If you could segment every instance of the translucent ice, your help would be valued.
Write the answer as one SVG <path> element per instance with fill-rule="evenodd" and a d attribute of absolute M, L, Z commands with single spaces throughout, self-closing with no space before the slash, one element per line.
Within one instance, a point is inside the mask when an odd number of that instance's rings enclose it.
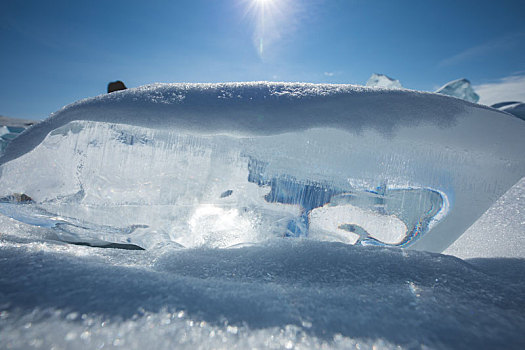
<path fill-rule="evenodd" d="M 402 88 L 401 84 L 398 80 L 388 77 L 387 75 L 374 73 L 368 80 L 365 86 L 372 87 L 386 88 L 393 89 L 400 89 Z"/>
<path fill-rule="evenodd" d="M 2 155 L 5 149 L 9 143 L 23 131 L 28 127 L 36 123 L 35 121 L 18 119 L 0 116 L 0 155 Z"/>
<path fill-rule="evenodd" d="M 498 198 L 525 174 L 523 154 L 525 125 L 523 121 L 498 111 L 436 94 L 394 90 L 386 91 L 346 85 L 245 83 L 241 84 L 164 84 L 147 86 L 84 100 L 66 107 L 14 140 L 1 159 L 0 198 L 17 193 L 29 196 L 32 202 L 14 203 L 7 199 L 0 203 L 0 212 L 15 219 L 45 228 L 65 241 L 103 245 L 108 242 L 149 248 L 159 243 L 174 242 L 185 247 L 225 247 L 265 241 L 273 237 L 298 236 L 363 245 L 395 245 L 439 252 L 451 244 Z"/>
<path fill-rule="evenodd" d="M 470 81 L 464 78 L 462 79 L 455 80 L 446 84 L 437 90 L 436 92 L 441 94 L 455 97 L 471 102 L 475 103 L 479 101 L 479 95 L 477 95 L 471 85 Z"/>

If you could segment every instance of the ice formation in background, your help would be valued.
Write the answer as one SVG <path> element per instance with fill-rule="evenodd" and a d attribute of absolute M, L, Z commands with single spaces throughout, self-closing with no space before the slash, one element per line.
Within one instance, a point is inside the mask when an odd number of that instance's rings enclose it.
<path fill-rule="evenodd" d="M 514 115 L 519 118 L 525 120 L 525 103 L 513 101 L 511 102 L 503 102 L 497 103 L 491 106 L 493 107 Z"/>
<path fill-rule="evenodd" d="M 0 116 L 0 155 L 2 155 L 5 149 L 9 143 L 23 131 L 30 126 L 36 123 L 36 121 L 17 119 Z"/>
<path fill-rule="evenodd" d="M 449 82 L 437 90 L 436 93 L 451 96 L 465 100 L 471 102 L 477 103 L 479 100 L 479 95 L 475 93 L 474 89 L 473 89 L 469 80 L 463 78 Z"/>
<path fill-rule="evenodd" d="M 393 89 L 400 89 L 402 88 L 401 84 L 398 80 L 388 77 L 387 75 L 374 73 L 371 76 L 368 80 L 366 84 L 366 86 L 371 87 L 375 87 Z"/>
<path fill-rule="evenodd" d="M 162 84 L 146 86 L 84 100 L 66 107 L 14 140 L 0 160 L 0 213 L 25 223 L 47 228 L 63 241 L 95 245 L 118 244 L 124 247 L 150 248 L 160 243 L 172 242 L 183 247 L 225 247 L 261 242 L 277 237 L 289 236 L 365 245 L 391 245 L 440 252 L 452 243 L 497 199 L 525 174 L 523 154 L 525 123 L 504 113 L 436 94 L 394 90 L 386 91 L 346 85 L 258 83 L 231 83 L 227 84 Z"/>

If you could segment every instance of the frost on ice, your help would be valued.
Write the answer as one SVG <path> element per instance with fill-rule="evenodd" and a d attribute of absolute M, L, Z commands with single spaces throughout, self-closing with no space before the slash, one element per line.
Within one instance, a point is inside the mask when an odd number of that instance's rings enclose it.
<path fill-rule="evenodd" d="M 463 78 L 449 82 L 437 90 L 436 93 L 451 96 L 465 100 L 471 102 L 477 103 L 479 100 L 479 96 L 474 90 L 469 80 Z"/>
<path fill-rule="evenodd" d="M 402 88 L 401 84 L 398 80 L 388 77 L 387 75 L 374 73 L 368 80 L 366 84 L 366 86 L 371 87 L 375 87 L 393 89 L 400 89 Z"/>
<path fill-rule="evenodd" d="M 435 94 L 394 90 L 388 91 L 345 85 L 284 84 L 271 83 L 225 84 L 157 84 L 87 99 L 66 107 L 14 140 L 0 161 L 0 212 L 19 221 L 44 228 L 61 240 L 84 244 L 147 248 L 167 243 L 185 247 L 229 247 L 261 242 L 277 237 L 289 236 L 365 245 L 391 245 L 440 252 L 452 243 L 497 199 L 525 174 L 525 166 L 522 155 L 525 127 L 523 121 L 491 109 Z M 32 198 L 22 203 L 8 199 L 18 193 Z"/>

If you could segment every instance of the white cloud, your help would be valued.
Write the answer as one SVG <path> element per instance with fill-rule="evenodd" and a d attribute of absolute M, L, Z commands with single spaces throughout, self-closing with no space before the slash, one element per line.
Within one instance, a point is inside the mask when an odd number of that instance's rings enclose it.
<path fill-rule="evenodd" d="M 336 74 L 333 72 L 324 72 L 324 75 L 330 77 L 334 76 Z"/>
<path fill-rule="evenodd" d="M 515 48 L 520 46 L 525 38 L 525 33 L 514 33 L 484 43 L 480 45 L 471 47 L 451 57 L 442 60 L 439 64 L 439 66 L 448 66 L 457 64 L 477 58 L 493 54 Z"/>
<path fill-rule="evenodd" d="M 475 91 L 479 94 L 480 98 L 479 104 L 491 105 L 498 102 L 511 101 L 516 101 L 525 102 L 525 75 L 516 75 L 512 76 L 506 77 L 494 82 L 474 86 Z"/>

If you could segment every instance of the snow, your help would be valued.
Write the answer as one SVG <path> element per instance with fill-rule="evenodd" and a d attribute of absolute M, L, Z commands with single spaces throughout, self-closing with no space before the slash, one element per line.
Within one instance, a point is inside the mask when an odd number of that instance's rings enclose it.
<path fill-rule="evenodd" d="M 63 245 L 56 242 L 23 239 L 4 234 L 0 241 L 0 348 L 54 347 L 67 348 L 197 348 L 366 348 L 459 348 L 502 347 L 519 349 L 525 339 L 524 288 L 523 278 L 502 276 L 452 257 L 393 248 L 359 247 L 344 244 L 293 239 L 270 242 L 263 245 L 233 249 L 162 249 L 146 251 L 128 251 Z M 523 275 L 523 262 L 497 261 L 503 269 L 513 268 Z"/>
<path fill-rule="evenodd" d="M 0 162 L 0 305 L 0 349 L 50 348 L 77 349 L 109 348 L 142 349 L 241 349 L 254 348 L 307 349 L 522 348 L 525 341 L 524 204 L 525 187 L 523 150 L 524 121 L 494 109 L 435 94 L 339 85 L 249 83 L 196 85 L 190 84 L 151 85 L 73 103 L 14 139 Z M 411 243 L 410 248 L 441 251 L 454 241 L 443 254 L 376 245 Z M 122 249 L 94 248 L 112 241 Z M 130 250 L 138 245 L 147 250 Z"/>
<path fill-rule="evenodd" d="M 374 73 L 368 80 L 365 86 L 372 87 L 384 88 L 393 89 L 400 89 L 402 88 L 401 84 L 398 80 L 388 77 L 387 75 Z"/>
<path fill-rule="evenodd" d="M 463 78 L 449 82 L 437 90 L 436 92 L 441 94 L 455 97 L 471 102 L 475 103 L 479 101 L 479 96 L 473 89 L 469 80 Z"/>
<path fill-rule="evenodd" d="M 397 245 L 440 253 L 453 242 L 503 194 L 525 174 L 522 152 L 524 122 L 492 109 L 435 94 L 396 90 L 381 90 L 345 85 L 286 84 L 274 83 L 232 83 L 227 84 L 158 84 L 114 93 L 84 100 L 66 107 L 14 140 L 1 160 L 0 196 L 22 193 L 31 197 L 34 202 L 22 204 L 3 203 L 0 212 L 19 221 L 42 225 L 63 241 L 101 245 L 112 243 L 137 246 L 148 249 L 162 242 L 191 247 L 205 246 L 225 248 L 233 245 L 258 243 L 284 236 L 301 236 L 340 241 L 345 243 Z"/>

